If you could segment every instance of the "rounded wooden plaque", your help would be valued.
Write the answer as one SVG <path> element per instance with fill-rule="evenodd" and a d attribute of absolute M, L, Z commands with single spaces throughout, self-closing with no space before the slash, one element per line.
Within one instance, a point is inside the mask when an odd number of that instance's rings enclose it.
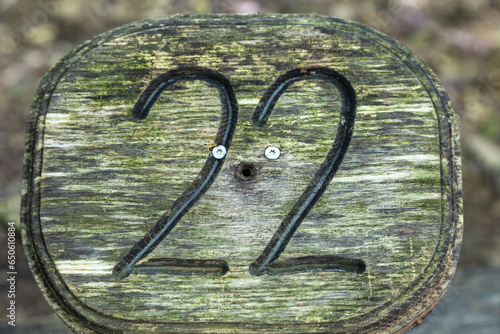
<path fill-rule="evenodd" d="M 403 331 L 426 315 L 439 300 L 454 275 L 462 237 L 462 202 L 460 153 L 457 120 L 449 100 L 431 70 L 408 49 L 386 35 L 358 23 L 314 15 L 230 15 L 184 16 L 180 15 L 129 24 L 82 44 L 60 61 L 42 81 L 30 113 L 27 136 L 22 213 L 23 238 L 33 273 L 50 304 L 73 331 L 80 333 L 394 333 Z"/>

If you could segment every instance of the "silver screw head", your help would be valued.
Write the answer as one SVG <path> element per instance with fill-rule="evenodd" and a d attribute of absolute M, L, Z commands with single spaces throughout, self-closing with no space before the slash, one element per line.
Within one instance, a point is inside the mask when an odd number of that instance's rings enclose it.
<path fill-rule="evenodd" d="M 279 158 L 281 153 L 279 148 L 274 146 L 268 146 L 265 150 L 265 155 L 268 159 L 273 160 L 277 159 Z"/>
<path fill-rule="evenodd" d="M 226 148 L 222 145 L 218 145 L 220 146 L 217 146 L 212 149 L 212 153 L 213 155 L 216 159 L 220 159 L 224 158 L 227 152 Z"/>

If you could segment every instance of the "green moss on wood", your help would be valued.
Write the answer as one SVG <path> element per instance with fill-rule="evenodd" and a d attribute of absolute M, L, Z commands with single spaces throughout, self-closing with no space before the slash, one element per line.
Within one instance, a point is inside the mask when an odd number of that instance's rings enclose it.
<path fill-rule="evenodd" d="M 34 244 L 38 207 L 45 249 L 40 250 L 43 264 L 51 274 L 38 276 L 48 286 L 56 285 L 68 299 L 70 311 L 60 311 L 68 322 L 84 331 L 76 318 L 86 317 L 97 331 L 171 332 L 173 322 L 177 332 L 209 331 L 224 332 L 392 332 L 416 320 L 435 302 L 449 282 L 461 236 L 461 205 L 457 131 L 450 103 L 431 72 L 410 51 L 387 37 L 362 25 L 318 16 L 175 16 L 136 23 L 101 36 L 61 62 L 60 68 L 67 67 L 67 71 L 52 72 L 39 92 L 40 103 L 34 104 L 30 144 L 43 149 L 43 165 L 40 151 L 27 154 L 25 177 L 31 181 L 26 184 L 24 206 L 25 242 Z M 238 126 L 222 172 L 210 189 L 150 256 L 156 258 L 225 259 L 231 270 L 223 277 L 177 276 L 158 272 L 154 275 L 137 274 L 118 282 L 111 278 L 111 268 L 140 239 L 197 175 L 209 152 L 221 114 L 217 90 L 199 82 L 181 83 L 164 92 L 145 121 L 132 120 L 131 109 L 139 95 L 154 77 L 177 66 L 204 66 L 226 75 L 234 85 L 240 109 Z M 351 81 L 358 99 L 358 110 L 352 143 L 340 170 L 291 241 L 282 258 L 335 254 L 364 259 L 368 270 L 360 275 L 330 272 L 255 277 L 248 275 L 248 265 L 258 256 L 287 212 L 294 204 L 325 157 L 334 140 L 341 102 L 334 86 L 318 81 L 295 84 L 282 96 L 265 128 L 254 128 L 249 120 L 262 94 L 278 76 L 295 67 L 320 65 L 335 69 Z M 234 175 L 241 162 L 253 162 L 258 173 L 254 179 L 245 182 Z M 276 162 L 265 159 L 263 150 L 269 145 L 281 147 L 283 155 Z M 54 306 L 63 302 L 52 296 Z"/>

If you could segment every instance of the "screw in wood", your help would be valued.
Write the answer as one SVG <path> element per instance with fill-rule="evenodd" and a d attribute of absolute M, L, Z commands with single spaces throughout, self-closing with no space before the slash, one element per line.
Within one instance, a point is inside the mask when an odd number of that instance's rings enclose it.
<path fill-rule="evenodd" d="M 212 149 L 212 153 L 215 158 L 219 160 L 225 157 L 225 156 L 227 152 L 226 148 L 222 145 L 218 145 L 220 146 L 217 146 Z"/>
<path fill-rule="evenodd" d="M 268 146 L 265 150 L 265 155 L 268 159 L 273 160 L 278 159 L 281 153 L 279 148 L 272 146 Z"/>

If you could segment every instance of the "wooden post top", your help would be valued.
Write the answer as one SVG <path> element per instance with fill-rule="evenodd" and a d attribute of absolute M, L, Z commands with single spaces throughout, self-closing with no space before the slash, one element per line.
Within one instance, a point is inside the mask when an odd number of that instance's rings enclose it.
<path fill-rule="evenodd" d="M 457 120 L 448 97 L 430 69 L 408 49 L 386 35 L 358 23 L 315 15 L 179 15 L 129 24 L 99 36 L 75 48 L 50 71 L 39 86 L 29 117 L 25 162 L 22 214 L 23 239 L 33 273 L 49 303 L 74 332 L 86 333 L 400 333 L 421 320 L 440 299 L 455 273 L 463 227 L 460 149 Z"/>

